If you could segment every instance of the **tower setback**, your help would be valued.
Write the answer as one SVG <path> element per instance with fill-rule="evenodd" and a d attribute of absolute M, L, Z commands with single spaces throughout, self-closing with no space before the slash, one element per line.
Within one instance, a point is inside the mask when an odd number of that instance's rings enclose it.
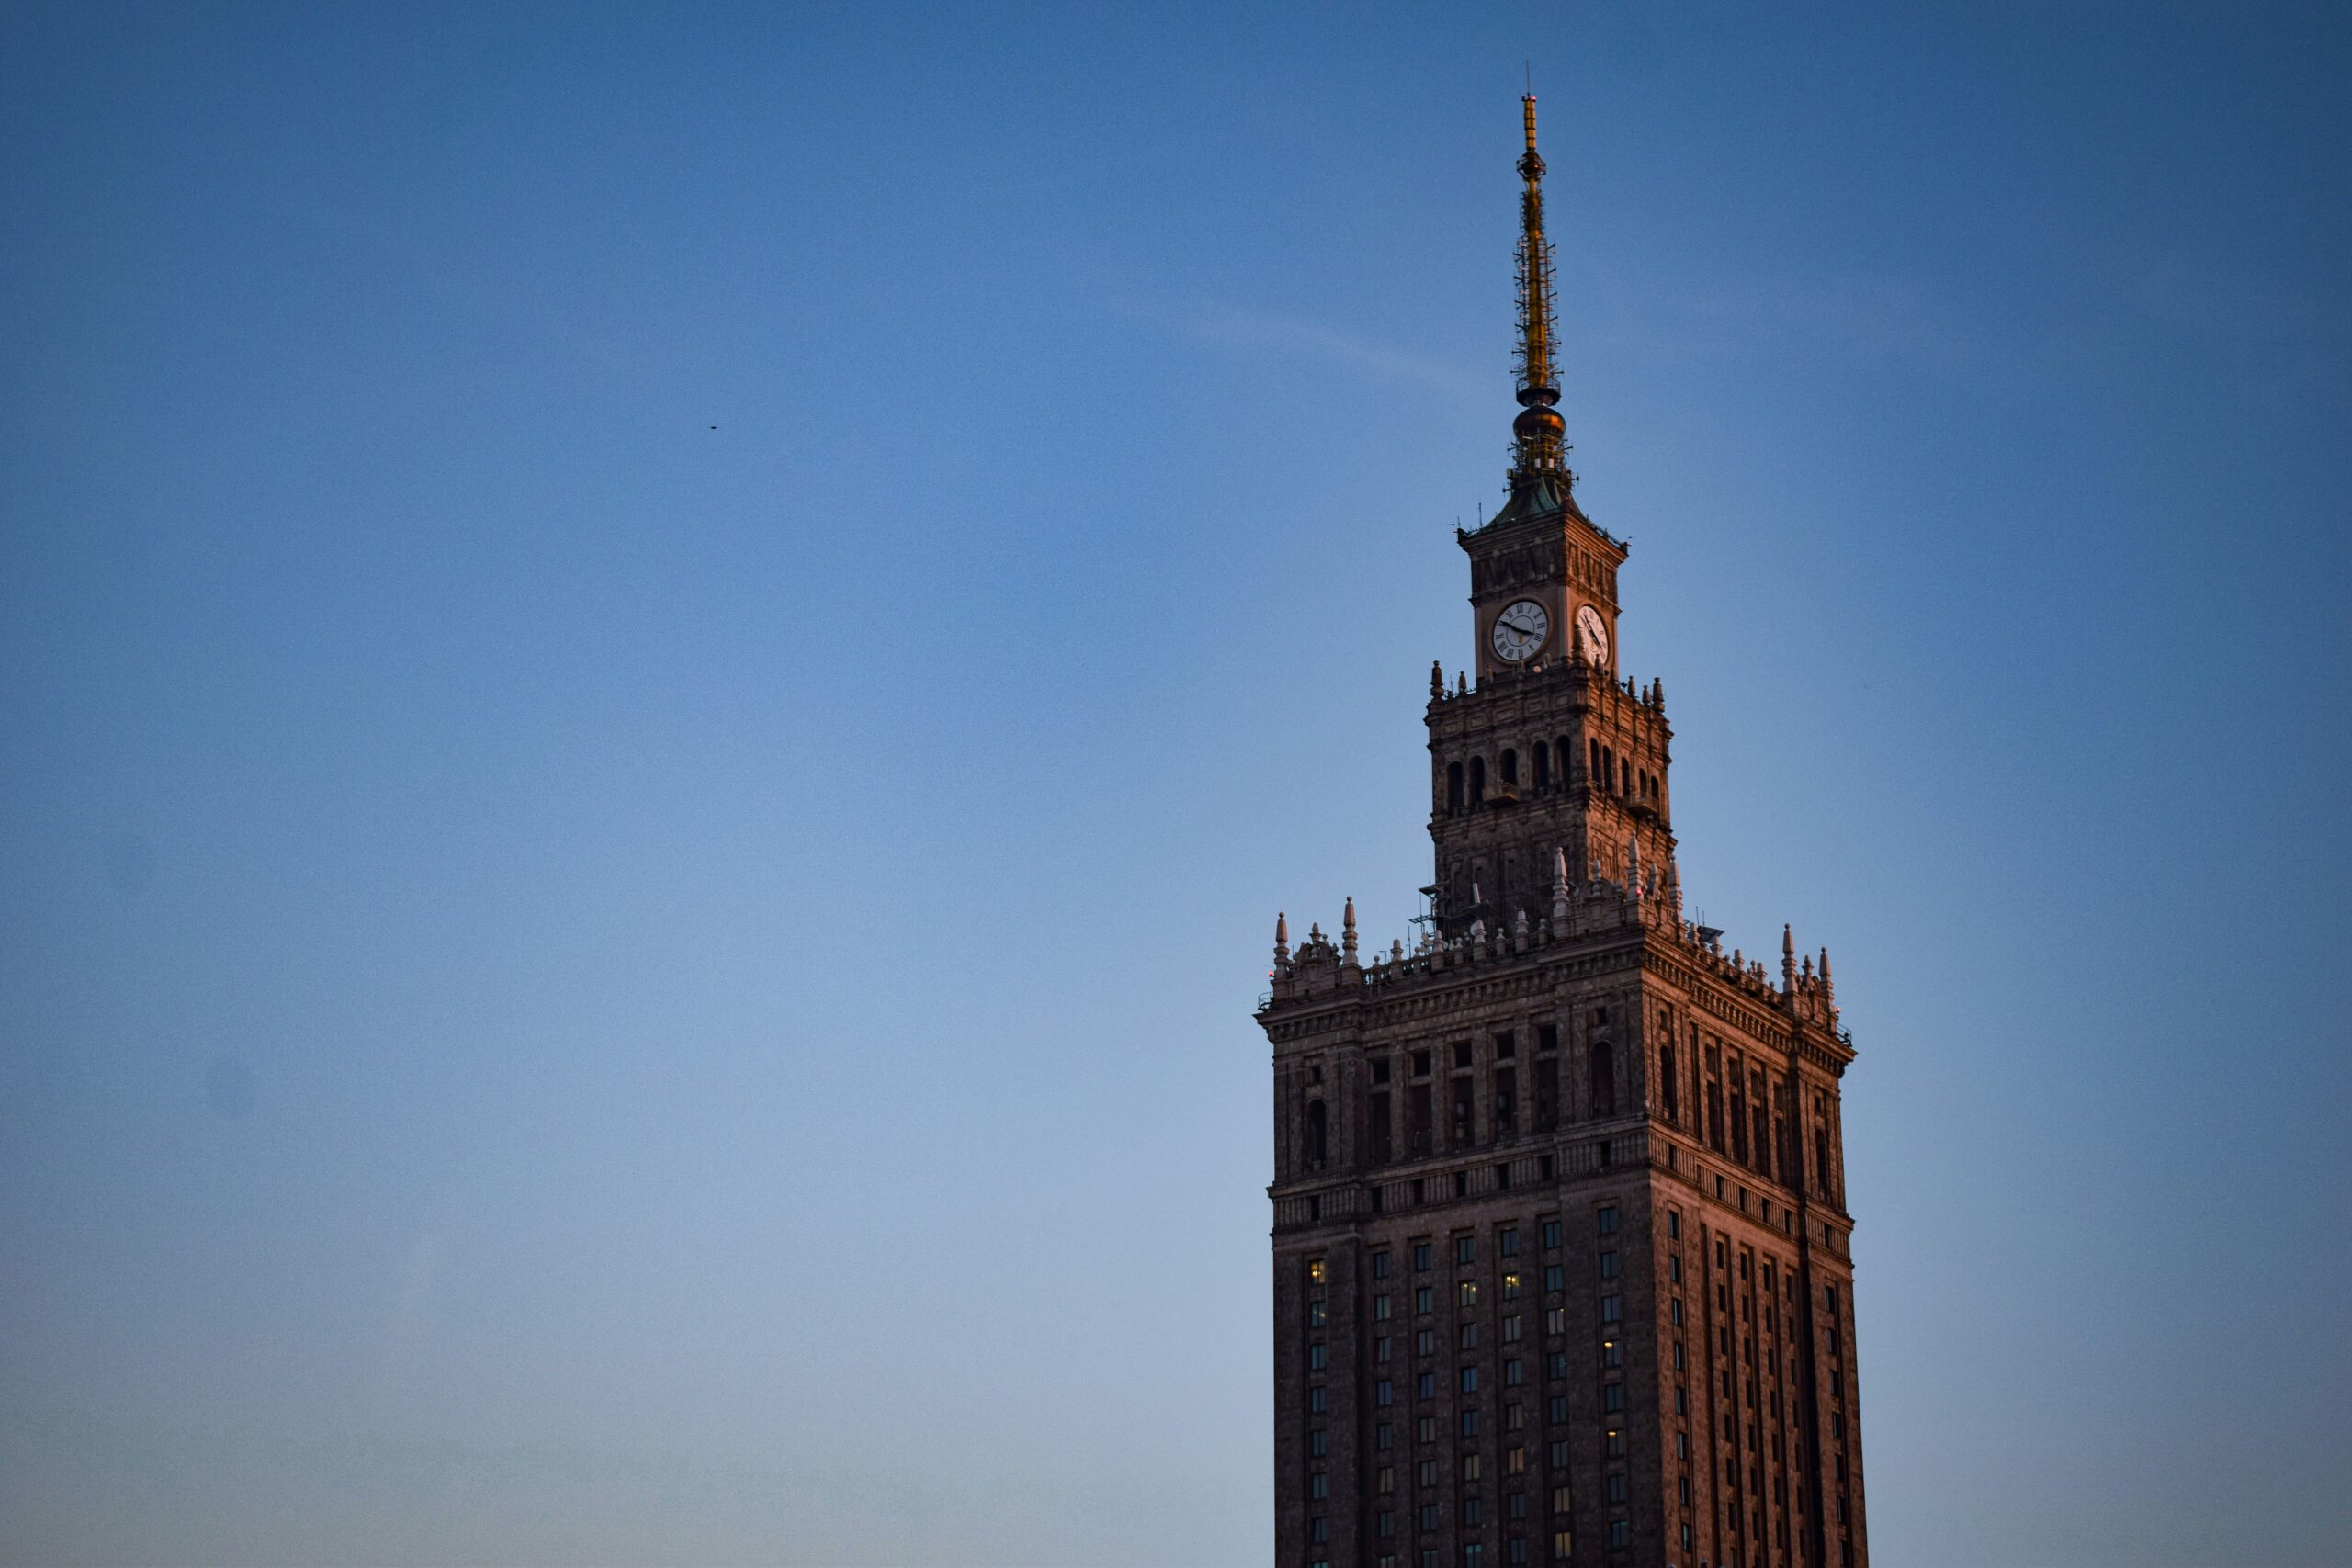
<path fill-rule="evenodd" d="M 1838 1019 L 1827 952 L 1800 959 L 1785 929 L 1777 976 L 1684 919 L 1668 784 L 1672 736 L 1661 687 L 1619 675 L 1617 579 L 1627 547 L 1582 513 L 1566 464 L 1533 96 L 1525 99 L 1519 258 L 1520 382 L 1509 501 L 1490 522 L 1457 536 L 1470 561 L 1476 685 L 1433 671 L 1428 711 L 1434 865 L 1422 935 L 1413 948 L 1361 953 L 1351 900 L 1336 942 L 1316 925 L 1295 949 L 1278 919 L 1271 990 L 1257 1013 L 1273 1049 L 1276 1560 L 1283 1568 L 1481 1568 L 1565 1563 L 1600 1568 L 1854 1568 L 1868 1563 L 1838 1086 L 1855 1051 Z"/>

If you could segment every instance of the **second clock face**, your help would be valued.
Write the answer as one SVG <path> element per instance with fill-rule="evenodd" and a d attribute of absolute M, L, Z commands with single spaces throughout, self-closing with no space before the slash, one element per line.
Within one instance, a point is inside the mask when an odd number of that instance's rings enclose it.
<path fill-rule="evenodd" d="M 1495 620 L 1490 636 L 1496 654 L 1506 662 L 1520 662 L 1531 658 L 1544 647 L 1549 633 L 1548 614 L 1537 601 L 1523 598 L 1506 606 Z"/>
<path fill-rule="evenodd" d="M 1589 662 L 1604 665 L 1608 660 L 1609 639 L 1605 622 L 1596 608 L 1589 604 L 1579 608 L 1576 619 L 1582 654 Z"/>

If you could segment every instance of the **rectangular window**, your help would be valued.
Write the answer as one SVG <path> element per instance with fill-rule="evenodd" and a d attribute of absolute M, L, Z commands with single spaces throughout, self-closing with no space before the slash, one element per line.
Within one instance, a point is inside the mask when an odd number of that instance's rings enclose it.
<path fill-rule="evenodd" d="M 1371 1266 L 1372 1277 L 1375 1279 L 1385 1279 L 1388 1277 L 1390 1266 L 1390 1255 L 1385 1249 L 1373 1253 L 1371 1258 Z"/>
<path fill-rule="evenodd" d="M 1513 1446 L 1505 1451 L 1505 1474 L 1520 1474 L 1525 1471 L 1526 1450 L 1523 1446 Z"/>
<path fill-rule="evenodd" d="M 1517 1359 L 1510 1359 L 1504 1364 L 1504 1382 L 1506 1386 L 1519 1386 L 1522 1382 L 1522 1362 Z"/>
<path fill-rule="evenodd" d="M 1506 1257 L 1517 1256 L 1519 1231 L 1514 1227 L 1506 1226 L 1498 1233 L 1498 1251 L 1499 1256 Z"/>
<path fill-rule="evenodd" d="M 1323 1284 L 1327 1279 L 1327 1265 L 1323 1258 L 1317 1258 L 1309 1260 L 1307 1267 L 1307 1275 L 1309 1282 L 1313 1284 Z"/>
<path fill-rule="evenodd" d="M 1611 1382 L 1603 1386 L 1603 1408 L 1605 1412 L 1622 1412 L 1624 1408 L 1624 1394 L 1623 1382 Z"/>
<path fill-rule="evenodd" d="M 1423 1356 L 1433 1355 L 1435 1339 L 1434 1331 L 1427 1326 L 1416 1330 L 1416 1354 Z"/>
<path fill-rule="evenodd" d="M 1547 1249 L 1557 1249 L 1562 1244 L 1562 1232 L 1561 1222 L 1556 1219 L 1544 1219 L 1541 1224 L 1541 1238 L 1543 1247 Z"/>
<path fill-rule="evenodd" d="M 1375 1321 L 1386 1321 L 1391 1315 L 1391 1296 L 1384 1292 L 1374 1296 L 1373 1303 L 1373 1316 Z"/>
<path fill-rule="evenodd" d="M 1613 1278 L 1619 1275 L 1619 1254 L 1613 1250 L 1600 1252 L 1599 1258 L 1599 1270 L 1601 1278 Z"/>
<path fill-rule="evenodd" d="M 1311 1457 L 1324 1457 L 1327 1451 L 1328 1435 L 1324 1430 L 1317 1429 L 1309 1433 L 1309 1452 Z"/>
<path fill-rule="evenodd" d="M 1547 1447 L 1549 1468 L 1555 1472 L 1564 1472 L 1568 1470 L 1570 1461 L 1570 1445 L 1566 1439 L 1555 1439 Z M 1565 1496 L 1567 1489 L 1564 1486 L 1555 1493 L 1555 1499 Z M 1565 1511 L 1565 1505 L 1555 1501 L 1555 1510 Z"/>
<path fill-rule="evenodd" d="M 1422 1488 L 1435 1487 L 1438 1478 L 1438 1462 L 1433 1457 L 1419 1461 L 1417 1469 L 1417 1483 Z"/>
<path fill-rule="evenodd" d="M 1327 1364 L 1327 1352 L 1325 1345 L 1318 1341 L 1310 1344 L 1308 1348 L 1308 1363 L 1310 1371 L 1323 1371 Z"/>
<path fill-rule="evenodd" d="M 1385 1451 L 1393 1448 L 1393 1425 L 1385 1421 L 1374 1424 L 1374 1450 Z"/>
<path fill-rule="evenodd" d="M 1434 1374 L 1430 1372 L 1423 1372 L 1419 1375 L 1417 1389 L 1418 1397 L 1424 1399 L 1434 1398 Z"/>
<path fill-rule="evenodd" d="M 1412 1243 L 1412 1266 L 1415 1272 L 1424 1272 L 1430 1270 L 1433 1261 L 1432 1245 L 1425 1240 Z"/>
<path fill-rule="evenodd" d="M 1310 1386 L 1308 1403 L 1310 1412 L 1319 1414 L 1326 1410 L 1326 1395 L 1324 1388 L 1320 1385 Z"/>
<path fill-rule="evenodd" d="M 1460 1475 L 1463 1480 L 1472 1482 L 1481 1479 L 1481 1457 L 1478 1453 L 1473 1452 L 1463 1455 L 1460 1463 Z"/>
<path fill-rule="evenodd" d="M 1375 1382 L 1375 1404 L 1379 1406 L 1387 1406 L 1393 1404 L 1393 1383 L 1388 1380 L 1383 1379 Z"/>
<path fill-rule="evenodd" d="M 1629 1543 L 1629 1521 L 1621 1518 L 1610 1520 L 1608 1528 L 1608 1543 L 1611 1548 L 1623 1547 Z"/>
<path fill-rule="evenodd" d="M 1391 1359 L 1391 1348 L 1392 1341 L 1389 1337 L 1384 1336 L 1376 1338 L 1374 1348 L 1375 1351 L 1374 1359 L 1378 1362 L 1385 1362 Z"/>
<path fill-rule="evenodd" d="M 1476 1437 L 1480 1429 L 1479 1413 L 1476 1408 L 1461 1411 L 1460 1425 L 1461 1435 L 1464 1437 Z"/>
<path fill-rule="evenodd" d="M 1567 1514 L 1572 1512 L 1572 1499 L 1570 1487 L 1565 1483 L 1555 1486 L 1552 1495 L 1552 1511 L 1556 1514 Z"/>
<path fill-rule="evenodd" d="M 1506 1429 L 1516 1431 L 1521 1429 L 1524 1425 L 1524 1407 L 1515 1403 L 1506 1406 Z"/>
<path fill-rule="evenodd" d="M 1626 1451 L 1624 1434 L 1622 1429 L 1611 1428 L 1604 1433 L 1604 1452 L 1611 1457 L 1623 1457 Z"/>
<path fill-rule="evenodd" d="M 1552 1540 L 1552 1555 L 1555 1561 L 1566 1562 L 1572 1556 L 1572 1536 L 1570 1531 L 1564 1529 L 1555 1532 Z"/>
<path fill-rule="evenodd" d="M 1516 1298 L 1520 1294 L 1521 1286 L 1521 1275 L 1515 1271 L 1505 1273 L 1502 1277 L 1502 1294 L 1507 1299 Z"/>
<path fill-rule="evenodd" d="M 1515 1313 L 1505 1315 L 1503 1321 L 1501 1337 L 1504 1343 L 1515 1343 L 1521 1340 L 1521 1316 Z"/>
<path fill-rule="evenodd" d="M 1612 1473 L 1606 1478 L 1606 1495 L 1609 1502 L 1623 1505 L 1627 1499 L 1628 1483 L 1626 1476 L 1622 1473 Z"/>
<path fill-rule="evenodd" d="M 1527 1563 L 1527 1543 L 1523 1538 L 1511 1538 L 1506 1542 L 1507 1562 L 1514 1566 Z"/>
<path fill-rule="evenodd" d="M 1318 1500 L 1329 1496 L 1328 1478 L 1325 1472 L 1316 1472 L 1310 1474 L 1310 1496 Z"/>
<path fill-rule="evenodd" d="M 1544 1288 L 1548 1292 L 1558 1292 L 1564 1288 L 1564 1267 L 1558 1264 L 1546 1264 L 1544 1270 Z"/>
<path fill-rule="evenodd" d="M 1316 1543 L 1325 1543 L 1328 1540 L 1328 1521 L 1320 1517 L 1312 1520 L 1310 1524 L 1310 1540 Z"/>
<path fill-rule="evenodd" d="M 1475 1237 L 1465 1235 L 1455 1238 L 1455 1260 L 1458 1265 L 1466 1266 L 1475 1262 Z"/>
<path fill-rule="evenodd" d="M 1668 1215 L 1669 1239 L 1679 1239 L 1680 1233 L 1679 1211 L 1669 1210 Z"/>
<path fill-rule="evenodd" d="M 1614 1205 L 1603 1205 L 1596 1213 L 1597 1231 L 1603 1235 L 1614 1233 L 1618 1227 L 1618 1208 Z"/>
<path fill-rule="evenodd" d="M 1458 1283 L 1458 1305 L 1465 1309 L 1473 1308 L 1476 1305 L 1478 1286 L 1475 1280 L 1463 1280 Z"/>
<path fill-rule="evenodd" d="M 1475 1526 L 1483 1523 L 1483 1500 L 1474 1495 L 1462 1499 L 1462 1517 L 1464 1525 Z"/>
<path fill-rule="evenodd" d="M 1424 1531 L 1433 1531 L 1440 1527 L 1440 1506 L 1433 1502 L 1422 1504 L 1419 1510 L 1419 1528 Z M 1425 1553 L 1425 1559 L 1435 1556 L 1433 1552 Z"/>
<path fill-rule="evenodd" d="M 1679 1296 L 1674 1296 L 1670 1302 L 1670 1321 L 1675 1325 L 1681 1325 L 1684 1322 L 1682 1299 Z"/>
<path fill-rule="evenodd" d="M 1463 1393 L 1476 1393 L 1478 1386 L 1478 1369 L 1474 1365 L 1460 1368 L 1460 1388 Z"/>
<path fill-rule="evenodd" d="M 1327 1313 L 1326 1303 L 1320 1300 L 1314 1300 L 1307 1304 L 1307 1324 L 1310 1328 L 1325 1326 Z"/>
<path fill-rule="evenodd" d="M 1547 1401 L 1547 1419 L 1555 1425 L 1565 1424 L 1568 1418 L 1568 1401 L 1565 1395 L 1554 1395 Z"/>
<path fill-rule="evenodd" d="M 1611 1294 L 1601 1297 L 1601 1320 L 1605 1323 L 1615 1323 L 1623 1320 L 1622 1301 L 1618 1295 Z"/>
<path fill-rule="evenodd" d="M 1546 1334 L 1558 1335 L 1566 1332 L 1566 1309 L 1556 1306 L 1547 1309 L 1545 1315 Z"/>
<path fill-rule="evenodd" d="M 1461 1348 L 1466 1349 L 1475 1348 L 1478 1341 L 1478 1324 L 1474 1321 L 1462 1324 L 1459 1331 L 1458 1341 Z"/>
<path fill-rule="evenodd" d="M 1564 1351 L 1548 1352 L 1546 1359 L 1546 1372 L 1548 1377 L 1555 1379 L 1566 1377 L 1567 1370 L 1567 1357 Z"/>
<path fill-rule="evenodd" d="M 1423 1443 L 1435 1441 L 1436 1432 L 1435 1417 L 1430 1416 L 1424 1416 L 1418 1418 L 1417 1427 L 1417 1440 Z"/>
<path fill-rule="evenodd" d="M 1418 1314 L 1428 1314 L 1433 1311 L 1434 1302 L 1433 1287 L 1420 1286 L 1415 1290 L 1415 1305 Z"/>

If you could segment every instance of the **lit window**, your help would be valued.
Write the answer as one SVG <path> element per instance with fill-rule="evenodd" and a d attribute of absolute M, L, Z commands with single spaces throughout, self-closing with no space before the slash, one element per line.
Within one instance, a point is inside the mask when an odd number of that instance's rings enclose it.
<path fill-rule="evenodd" d="M 1555 1486 L 1552 1495 L 1552 1511 L 1557 1514 L 1566 1514 L 1572 1512 L 1572 1502 L 1571 1490 L 1567 1484 L 1563 1483 Z"/>
<path fill-rule="evenodd" d="M 1524 1446 L 1514 1446 L 1505 1451 L 1505 1473 L 1510 1474 L 1519 1474 L 1523 1472 L 1525 1469 L 1526 1450 Z"/>
<path fill-rule="evenodd" d="M 1521 1285 L 1521 1276 L 1516 1272 L 1510 1272 L 1502 1275 L 1502 1292 L 1505 1298 L 1514 1298 L 1519 1295 Z"/>
<path fill-rule="evenodd" d="M 1321 1284 L 1327 1281 L 1327 1266 L 1324 1259 L 1318 1258 L 1309 1260 L 1307 1267 L 1307 1276 L 1310 1283 Z"/>
<path fill-rule="evenodd" d="M 1623 1457 L 1626 1451 L 1624 1435 L 1622 1429 L 1611 1428 L 1605 1433 L 1604 1443 L 1604 1452 L 1611 1457 Z"/>
<path fill-rule="evenodd" d="M 1601 1357 L 1602 1364 L 1607 1367 L 1616 1367 L 1622 1364 L 1622 1348 L 1619 1341 L 1613 1338 L 1603 1340 L 1601 1347 Z"/>
<path fill-rule="evenodd" d="M 1458 1298 L 1459 1305 L 1464 1308 L 1475 1307 L 1477 1301 L 1477 1283 L 1472 1280 L 1462 1280 L 1458 1286 Z"/>
<path fill-rule="evenodd" d="M 1572 1536 L 1570 1531 L 1565 1529 L 1555 1532 L 1552 1540 L 1552 1555 L 1555 1561 L 1566 1562 L 1572 1557 Z"/>
<path fill-rule="evenodd" d="M 1307 1311 L 1307 1324 L 1310 1328 L 1318 1328 L 1325 1325 L 1327 1319 L 1327 1305 L 1321 1299 L 1308 1303 Z"/>

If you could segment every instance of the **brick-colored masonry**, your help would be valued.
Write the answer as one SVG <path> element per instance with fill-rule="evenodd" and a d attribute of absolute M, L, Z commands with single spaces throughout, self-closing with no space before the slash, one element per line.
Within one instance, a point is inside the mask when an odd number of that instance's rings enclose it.
<path fill-rule="evenodd" d="M 1838 1020 L 1826 952 L 1800 960 L 1785 932 L 1776 976 L 1683 919 L 1668 784 L 1671 738 L 1662 691 L 1617 675 L 1617 577 L 1626 548 L 1582 514 L 1559 455 L 1547 361 L 1523 378 L 1511 499 L 1494 519 L 1459 537 L 1471 563 L 1476 682 L 1433 676 L 1428 711 L 1435 867 L 1419 941 L 1361 953 L 1351 904 L 1336 940 L 1315 926 L 1294 949 L 1279 921 L 1271 990 L 1257 1014 L 1272 1045 L 1276 1532 L 1278 1568 L 1477 1568 L 1566 1563 L 1600 1568 L 1859 1568 L 1868 1561 L 1838 1086 L 1855 1052 Z M 1549 340 L 1548 268 L 1524 265 L 1543 241 L 1532 99 L 1521 174 L 1537 204 L 1522 230 L 1522 332 L 1532 310 Z"/>

